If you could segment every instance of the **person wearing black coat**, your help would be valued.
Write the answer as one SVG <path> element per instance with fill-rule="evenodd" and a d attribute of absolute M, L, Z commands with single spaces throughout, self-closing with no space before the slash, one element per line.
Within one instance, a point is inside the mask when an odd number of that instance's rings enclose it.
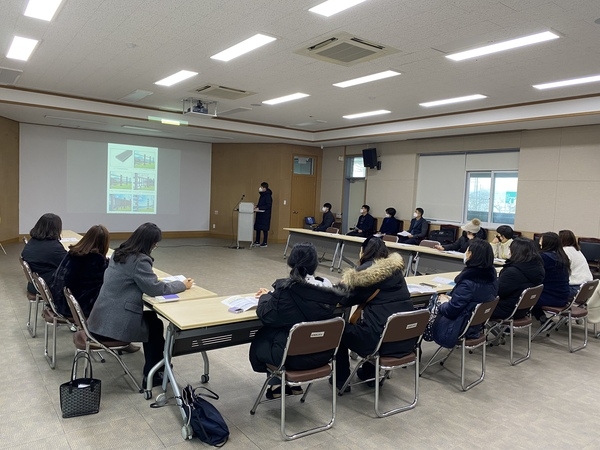
<path fill-rule="evenodd" d="M 480 225 L 481 223 L 479 219 L 475 218 L 461 227 L 463 231 L 460 237 L 454 243 L 443 245 L 436 245 L 435 248 L 444 251 L 455 251 L 465 253 L 472 239 L 477 238 L 485 240 L 486 238 L 486 232 Z"/>
<path fill-rule="evenodd" d="M 285 279 L 278 279 L 273 283 L 272 290 L 262 289 L 258 291 L 259 301 L 257 309 L 257 315 L 263 324 L 262 328 L 257 332 L 250 346 L 249 359 L 254 371 L 267 373 L 267 364 L 277 366 L 281 363 L 289 332 L 294 325 L 301 322 L 324 320 L 332 318 L 336 307 L 346 295 L 344 290 L 332 287 L 330 280 L 313 276 L 319 262 L 316 249 L 312 243 L 298 243 L 293 248 L 288 259 L 288 264 L 291 268 L 290 277 Z M 331 351 L 312 355 L 289 356 L 286 361 L 286 368 L 292 370 L 302 370 L 315 368 L 325 365 L 332 357 Z M 278 398 L 282 395 L 280 384 L 274 384 L 266 391 L 267 399 Z M 300 387 L 286 388 L 286 394 L 303 394 Z"/>
<path fill-rule="evenodd" d="M 256 215 L 255 220 L 254 229 L 256 232 L 256 236 L 253 246 L 267 247 L 268 236 L 268 232 L 270 229 L 270 225 L 273 199 L 272 201 L 272 193 L 267 182 L 262 182 L 259 188 L 259 200 L 254 210 Z M 261 230 L 263 233 L 263 239 L 261 244 L 260 240 Z"/>
<path fill-rule="evenodd" d="M 409 236 L 399 236 L 399 242 L 412 245 L 419 245 L 421 241 L 427 237 L 429 227 L 429 223 L 427 221 L 423 216 L 424 212 L 423 208 L 416 208 L 410 223 L 408 231 Z"/>
<path fill-rule="evenodd" d="M 329 203 L 325 203 L 322 208 L 323 216 L 321 223 L 317 225 L 314 229 L 314 231 L 326 231 L 328 227 L 332 227 L 335 221 L 335 218 L 331 210 L 332 205 Z"/>
<path fill-rule="evenodd" d="M 529 239 L 521 238 L 515 238 L 510 245 L 510 251 L 511 257 L 505 263 L 498 277 L 499 284 L 498 289 L 499 302 L 491 317 L 494 320 L 507 319 L 512 313 L 522 293 L 525 289 L 539 285 L 543 283 L 545 272 L 542 260 L 536 247 L 535 242 Z M 513 318 L 518 319 L 524 318 L 527 314 L 527 311 L 522 310 L 517 312 Z"/>
<path fill-rule="evenodd" d="M 496 271 L 493 265 L 493 251 L 489 243 L 480 239 L 472 239 L 465 254 L 466 266 L 454 280 L 456 284 L 449 295 L 440 295 L 439 298 L 441 302 L 432 329 L 433 340 L 439 345 L 446 348 L 453 348 L 456 344 L 458 338 L 469 319 L 471 314 L 478 304 L 492 301 L 497 297 L 498 283 Z M 467 333 L 467 337 L 473 337 L 478 336 L 481 330 L 481 326 L 472 326 Z"/>
<path fill-rule="evenodd" d="M 64 287 L 69 288 L 81 307 L 84 315 L 88 317 L 97 298 L 102 285 L 105 271 L 108 266 L 108 261 L 106 257 L 109 247 L 109 232 L 103 225 L 95 225 L 90 228 L 79 242 L 71 247 L 54 274 L 49 286 L 57 311 L 64 316 L 71 317 L 71 312 L 64 295 Z"/>
<path fill-rule="evenodd" d="M 343 275 L 341 285 L 348 289 L 349 295 L 342 305 L 346 306 L 365 305 L 355 323 L 348 323 L 345 328 L 337 357 L 337 366 L 336 385 L 341 388 L 350 374 L 349 349 L 364 357 L 372 353 L 375 349 L 388 317 L 394 313 L 410 311 L 414 309 L 403 274 L 404 264 L 402 257 L 397 253 L 389 254 L 384 242 L 380 238 L 372 237 L 363 242 L 361 247 L 360 264 L 357 268 L 346 271 Z M 417 338 L 406 341 L 383 344 L 379 351 L 381 355 L 400 357 L 407 355 L 415 349 Z M 375 377 L 375 366 L 366 362 L 356 375 L 361 379 L 366 380 Z"/>
<path fill-rule="evenodd" d="M 54 272 L 60 264 L 67 252 L 60 241 L 60 235 L 62 231 L 62 221 L 59 216 L 51 213 L 47 213 L 40 217 L 30 232 L 31 238 L 25 246 L 21 255 L 24 261 L 28 263 L 33 273 L 37 273 L 49 286 Z M 36 294 L 36 290 L 32 283 L 28 283 L 27 288 L 28 292 L 32 294 Z"/>
<path fill-rule="evenodd" d="M 386 215 L 382 222 L 379 232 L 380 235 L 391 235 L 395 236 L 398 234 L 400 225 L 399 220 L 395 218 L 396 212 L 395 208 L 390 207 L 385 210 Z"/>
<path fill-rule="evenodd" d="M 369 214 L 370 208 L 367 204 L 361 206 L 360 212 L 361 214 L 358 219 L 355 227 L 346 234 L 349 236 L 368 237 L 373 234 L 373 229 L 375 225 L 375 220 L 373 216 Z"/>

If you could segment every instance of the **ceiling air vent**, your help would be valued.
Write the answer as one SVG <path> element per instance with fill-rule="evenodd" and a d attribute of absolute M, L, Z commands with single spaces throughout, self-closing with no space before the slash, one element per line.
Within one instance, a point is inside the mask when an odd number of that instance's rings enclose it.
<path fill-rule="evenodd" d="M 14 85 L 20 76 L 23 72 L 22 70 L 5 68 L 0 66 L 0 85 Z"/>
<path fill-rule="evenodd" d="M 255 92 L 246 91 L 238 89 L 222 86 L 215 84 L 210 83 L 197 88 L 191 91 L 195 94 L 204 97 L 211 97 L 221 99 L 231 100 L 235 100 L 239 99 L 256 94 Z"/>
<path fill-rule="evenodd" d="M 384 56 L 399 52 L 399 50 L 394 48 L 360 38 L 345 32 L 341 32 L 308 47 L 296 51 L 295 53 L 328 62 L 346 66 L 350 66 L 375 59 Z"/>

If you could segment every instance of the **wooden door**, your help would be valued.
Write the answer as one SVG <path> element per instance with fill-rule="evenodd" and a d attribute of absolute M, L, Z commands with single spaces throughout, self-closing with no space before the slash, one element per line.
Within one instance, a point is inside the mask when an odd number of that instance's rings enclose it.
<path fill-rule="evenodd" d="M 313 216 L 316 211 L 316 189 L 317 185 L 316 170 L 316 164 L 317 158 L 314 156 L 304 156 L 294 155 L 292 162 L 295 168 L 292 172 L 291 194 L 290 207 L 290 227 L 297 228 L 304 228 L 304 218 L 307 216 Z M 311 170 L 297 170 L 298 166 L 298 158 L 302 158 L 311 160 Z M 316 221 L 320 223 L 321 217 L 315 217 Z M 311 172 L 309 173 L 296 173 L 298 172 Z"/>

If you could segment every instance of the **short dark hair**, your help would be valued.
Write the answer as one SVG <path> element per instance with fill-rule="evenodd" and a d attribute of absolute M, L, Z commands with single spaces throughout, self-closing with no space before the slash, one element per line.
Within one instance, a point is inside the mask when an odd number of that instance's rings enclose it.
<path fill-rule="evenodd" d="M 58 215 L 51 213 L 46 213 L 40 217 L 34 226 L 30 231 L 31 238 L 41 240 L 59 240 L 62 230 L 62 220 Z"/>
<path fill-rule="evenodd" d="M 512 239 L 514 235 L 514 231 L 511 226 L 505 225 L 500 225 L 496 230 L 496 232 L 507 239 Z"/>
<path fill-rule="evenodd" d="M 366 209 L 368 213 L 370 210 L 370 206 L 365 204 L 366 205 L 362 205 L 362 208 Z"/>
<path fill-rule="evenodd" d="M 471 257 L 466 261 L 466 267 L 489 268 L 493 266 L 494 257 L 492 247 L 488 242 L 478 238 L 470 239 L 467 250 L 471 252 Z"/>
<path fill-rule="evenodd" d="M 544 232 L 540 238 L 541 242 L 541 252 L 555 252 L 557 256 L 557 264 L 561 267 L 565 267 L 570 271 L 570 262 L 567 256 L 562 247 L 560 239 L 558 234 L 553 232 Z"/>
<path fill-rule="evenodd" d="M 113 258 L 116 263 L 125 263 L 128 256 L 133 255 L 143 254 L 150 256 L 154 246 L 162 240 L 162 233 L 160 229 L 156 224 L 147 222 L 139 226 L 128 239 L 124 242 L 115 250 Z"/>
<path fill-rule="evenodd" d="M 104 256 L 108 253 L 110 238 L 107 228 L 102 225 L 93 225 L 85 234 L 80 241 L 70 247 L 69 254 L 77 256 L 81 256 L 93 253 L 98 253 Z"/>
<path fill-rule="evenodd" d="M 385 209 L 385 211 L 386 213 L 393 217 L 396 215 L 396 209 L 392 207 Z"/>
<path fill-rule="evenodd" d="M 330 211 L 332 207 L 333 206 L 329 203 L 324 203 L 323 206 L 324 207 L 328 208 Z"/>
<path fill-rule="evenodd" d="M 415 208 L 416 211 L 420 211 L 419 212 L 421 216 L 424 214 L 424 209 L 419 207 Z"/>
<path fill-rule="evenodd" d="M 366 262 L 388 257 L 389 253 L 384 241 L 378 237 L 372 236 L 364 240 L 361 246 L 362 252 L 362 256 L 359 261 L 361 265 Z"/>
<path fill-rule="evenodd" d="M 560 230 L 559 232 L 559 236 L 561 243 L 563 247 L 569 246 L 573 247 L 578 251 L 580 251 L 580 247 L 578 243 L 577 239 L 573 232 L 570 230 Z"/>
<path fill-rule="evenodd" d="M 262 182 L 260 186 L 264 188 L 267 188 L 268 190 L 269 186 L 267 182 Z"/>
<path fill-rule="evenodd" d="M 318 265 L 318 256 L 314 244 L 307 242 L 302 242 L 294 245 L 288 258 L 287 263 L 291 269 L 290 274 L 290 278 L 298 281 L 303 280 L 308 275 L 313 275 Z"/>
<path fill-rule="evenodd" d="M 510 261 L 513 263 L 521 263 L 533 261 L 536 261 L 543 265 L 543 262 L 539 253 L 539 247 L 533 240 L 522 237 L 516 237 L 510 245 Z"/>

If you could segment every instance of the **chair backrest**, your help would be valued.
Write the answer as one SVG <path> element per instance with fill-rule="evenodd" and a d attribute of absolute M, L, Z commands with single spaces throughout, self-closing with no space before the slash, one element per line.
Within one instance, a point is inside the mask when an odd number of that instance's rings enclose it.
<path fill-rule="evenodd" d="M 473 311 L 470 319 L 467 323 L 464 329 L 459 337 L 460 340 L 465 336 L 470 327 L 480 325 L 484 325 L 490 318 L 499 301 L 499 297 L 497 297 L 492 301 L 478 304 Z"/>
<path fill-rule="evenodd" d="M 339 345 L 345 324 L 344 319 L 340 317 L 327 320 L 310 322 L 302 322 L 294 325 L 289 332 L 282 362 L 283 365 L 287 356 L 296 356 L 331 351 L 334 353 Z"/>
<path fill-rule="evenodd" d="M 34 285 L 36 289 L 40 294 L 45 304 L 52 309 L 53 313 L 57 316 L 61 318 L 66 318 L 62 314 L 58 313 L 51 293 L 49 288 L 46 283 L 45 280 L 36 273 L 33 278 L 34 282 Z"/>
<path fill-rule="evenodd" d="M 385 241 L 396 243 L 398 242 L 398 236 L 388 235 L 383 235 L 382 239 Z"/>
<path fill-rule="evenodd" d="M 527 288 L 523 291 L 518 301 L 511 317 L 519 310 L 530 310 L 537 302 L 543 290 L 543 284 L 533 287 Z"/>
<path fill-rule="evenodd" d="M 585 305 L 592 296 L 599 284 L 600 280 L 591 280 L 593 281 L 588 281 L 581 284 L 580 288 L 573 301 L 573 304 L 580 306 Z"/>
<path fill-rule="evenodd" d="M 22 257 L 23 256 L 19 256 L 19 261 L 21 265 L 24 272 L 24 274 L 28 282 L 32 283 L 35 288 L 35 283 L 33 278 L 33 274 L 29 265 Z"/>
<path fill-rule="evenodd" d="M 437 245 L 441 245 L 439 241 L 436 241 L 424 239 L 418 244 L 421 246 L 432 248 L 433 248 Z"/>
<path fill-rule="evenodd" d="M 420 337 L 423 333 L 429 320 L 430 312 L 426 309 L 396 313 L 389 316 L 381 336 L 380 342 L 378 345 L 377 352 L 381 343 L 398 342 Z"/>
<path fill-rule="evenodd" d="M 371 230 L 370 229 L 370 234 L 374 234 L 378 232 L 379 227 L 378 226 L 378 218 L 374 217 L 373 224 L 373 226 Z"/>
<path fill-rule="evenodd" d="M 64 294 L 72 315 L 75 324 L 79 330 L 83 330 L 88 338 L 90 335 L 89 331 L 87 328 L 86 319 L 81 308 L 79 304 L 71 292 L 69 288 L 65 287 L 64 290 Z"/>
<path fill-rule="evenodd" d="M 338 234 L 339 234 L 339 228 L 333 227 L 328 227 L 326 230 L 327 233 Z"/>

